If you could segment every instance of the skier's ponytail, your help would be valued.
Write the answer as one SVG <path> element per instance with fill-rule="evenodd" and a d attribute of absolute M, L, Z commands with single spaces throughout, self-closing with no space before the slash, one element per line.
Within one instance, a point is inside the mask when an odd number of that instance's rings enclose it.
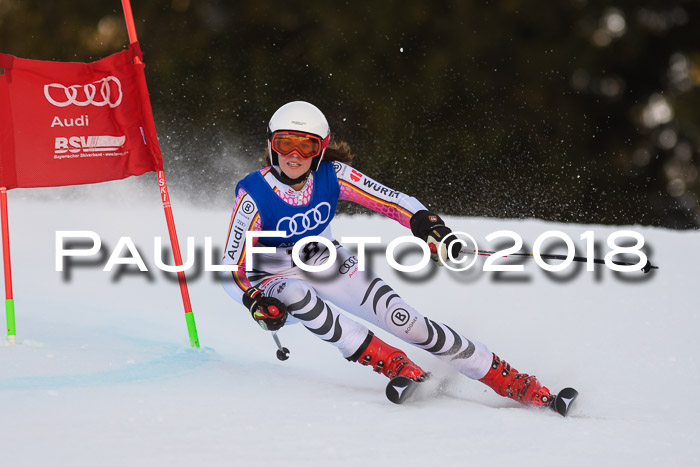
<path fill-rule="evenodd" d="M 352 165 L 352 161 L 354 158 L 354 154 L 351 153 L 351 149 L 348 143 L 344 141 L 337 142 L 331 141 L 324 154 L 323 160 L 331 162 L 334 161 L 338 161 L 348 165 Z"/>

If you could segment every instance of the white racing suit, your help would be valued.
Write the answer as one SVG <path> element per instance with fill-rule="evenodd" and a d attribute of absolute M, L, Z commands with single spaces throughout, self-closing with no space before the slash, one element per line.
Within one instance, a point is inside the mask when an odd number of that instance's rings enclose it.
<path fill-rule="evenodd" d="M 293 263 L 291 253 L 294 237 L 276 241 L 274 253 L 255 253 L 252 271 L 245 272 L 245 230 L 306 230 L 310 231 L 314 220 L 325 220 L 325 211 L 318 207 L 331 197 L 353 201 L 394 219 L 408 227 L 411 215 L 425 207 L 414 198 L 387 188 L 347 165 L 337 162 L 332 163 L 333 170 L 321 170 L 328 162 L 324 162 L 300 191 L 295 191 L 276 178 L 269 167 L 261 170 L 254 178 L 257 185 L 253 191 L 259 197 L 276 196 L 274 202 L 282 201 L 298 208 L 310 205 L 310 210 L 322 211 L 324 215 L 303 219 L 303 212 L 283 218 L 299 221 L 292 225 L 279 220 L 280 214 L 269 224 L 270 199 L 257 199 L 240 184 L 238 189 L 223 264 L 238 265 L 238 272 L 222 273 L 222 281 L 227 293 L 240 302 L 243 292 L 252 285 L 260 288 L 266 296 L 277 298 L 287 306 L 290 317 L 286 323 L 300 322 L 316 336 L 337 347 L 344 357 L 352 358 L 368 337 L 369 330 L 365 325 L 347 316 L 342 310 L 377 326 L 405 341 L 451 363 L 463 374 L 474 379 L 480 379 L 487 373 L 492 362 L 492 354 L 483 344 L 472 342 L 448 326 L 431 320 L 410 306 L 385 282 L 370 271 L 360 271 L 355 256 L 331 237 L 329 222 L 334 212 L 334 204 L 328 220 L 314 233 L 333 241 L 337 256 L 333 266 L 321 272 L 306 272 Z M 321 243 L 309 243 L 300 252 L 301 261 L 310 266 L 323 265 L 329 258 L 329 250 Z M 316 198 L 313 191 L 335 186 L 336 180 L 321 180 L 321 177 L 336 177 L 339 191 L 328 190 L 324 197 Z M 260 241 L 269 242 L 267 237 Z"/>

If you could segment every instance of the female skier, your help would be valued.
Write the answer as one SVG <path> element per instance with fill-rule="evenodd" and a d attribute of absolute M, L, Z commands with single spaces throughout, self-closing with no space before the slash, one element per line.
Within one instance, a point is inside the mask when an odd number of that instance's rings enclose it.
<path fill-rule="evenodd" d="M 297 101 L 284 105 L 273 114 L 267 132 L 268 146 L 263 168 L 250 174 L 238 183 L 223 265 L 237 265 L 237 271 L 224 274 L 223 284 L 228 294 L 244 305 L 263 329 L 273 331 L 280 329 L 286 322 L 299 321 L 313 334 L 336 347 L 347 360 L 369 366 L 391 379 L 400 375 L 420 382 L 429 375 L 408 358 L 404 352 L 383 342 L 364 325 L 340 312 L 328 302 L 391 333 L 404 341 L 447 361 L 467 377 L 481 381 L 500 395 L 534 406 L 549 406 L 553 396 L 535 377 L 520 373 L 493 353 L 482 343 L 472 342 L 448 326 L 429 319 L 410 306 L 388 285 L 373 273 L 359 270 L 356 258 L 332 237 L 330 225 L 338 200 L 352 201 L 397 221 L 431 246 L 431 260 L 448 259 L 447 247 L 440 241 L 451 233 L 438 215 L 430 212 L 415 198 L 384 186 L 350 166 L 352 157 L 346 143 L 330 144 L 330 128 L 322 112 L 310 103 Z M 322 272 L 307 273 L 293 263 L 291 254 L 293 245 L 304 237 L 317 235 L 329 239 L 335 247 L 337 256 L 334 266 Z M 330 256 L 324 243 L 310 242 L 301 250 L 300 257 L 306 265 L 322 265 Z M 246 250 L 256 245 L 274 248 L 274 253 L 255 253 L 252 271 L 246 272 Z M 246 242 L 246 231 L 285 231 L 285 237 L 262 237 Z M 450 246 L 456 259 L 461 244 L 454 241 Z"/>

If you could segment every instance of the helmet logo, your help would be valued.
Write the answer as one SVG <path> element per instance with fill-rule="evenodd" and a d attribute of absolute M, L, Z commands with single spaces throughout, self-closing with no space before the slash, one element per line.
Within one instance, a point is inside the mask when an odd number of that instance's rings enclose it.
<path fill-rule="evenodd" d="M 294 121 L 292 121 L 293 124 L 300 125 L 306 125 L 306 122 Z"/>

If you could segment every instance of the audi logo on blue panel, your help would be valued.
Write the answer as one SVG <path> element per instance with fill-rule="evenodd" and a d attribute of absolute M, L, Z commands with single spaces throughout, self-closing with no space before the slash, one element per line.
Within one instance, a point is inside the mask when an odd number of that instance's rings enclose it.
<path fill-rule="evenodd" d="M 331 210 L 331 205 L 327 202 L 322 202 L 315 207 L 303 213 L 300 213 L 290 217 L 284 217 L 279 220 L 276 227 L 276 231 L 283 231 L 287 232 L 286 238 L 296 235 L 299 235 L 315 229 L 320 226 L 326 223 L 330 220 Z"/>

